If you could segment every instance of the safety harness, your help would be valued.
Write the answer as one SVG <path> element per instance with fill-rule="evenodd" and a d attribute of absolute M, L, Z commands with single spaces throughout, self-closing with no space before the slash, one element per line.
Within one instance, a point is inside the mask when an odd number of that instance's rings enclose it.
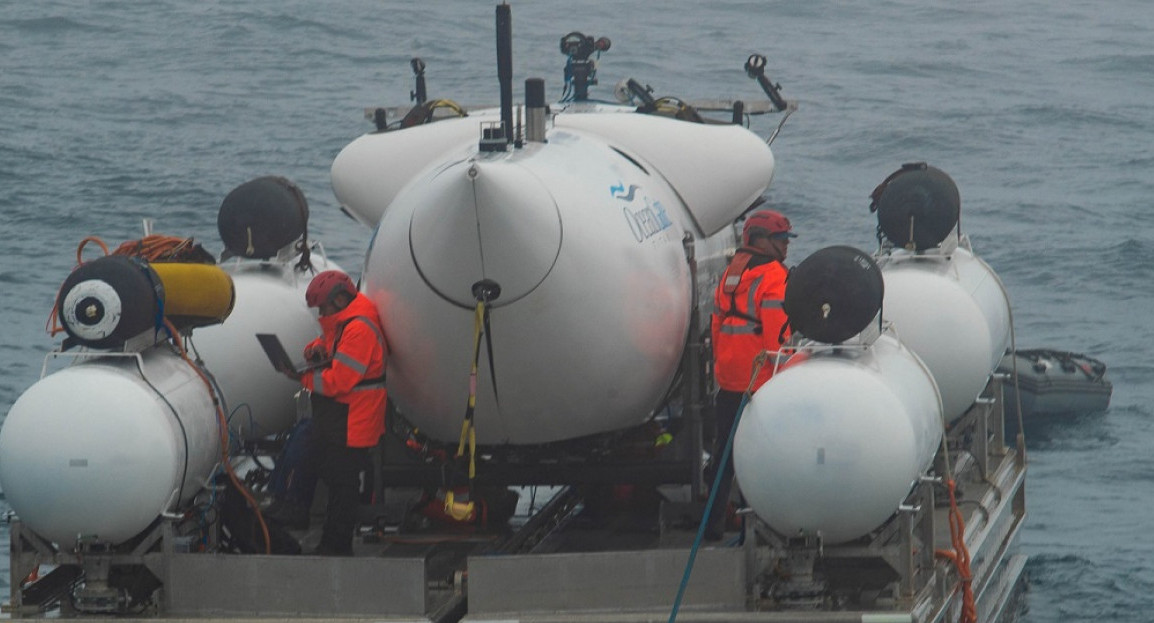
<path fill-rule="evenodd" d="M 749 269 L 751 261 L 758 260 L 753 267 L 772 261 L 768 256 L 755 249 L 747 247 L 742 247 L 737 250 L 725 273 L 722 285 L 722 293 L 729 296 L 729 309 L 713 311 L 725 327 L 724 320 L 731 318 L 739 318 L 751 324 L 753 334 L 761 335 L 763 329 L 761 320 L 758 316 L 739 310 L 736 298 L 736 292 L 743 278 L 745 271 Z M 755 291 L 758 284 L 754 283 L 750 287 L 751 292 Z"/>
<path fill-rule="evenodd" d="M 368 370 L 365 365 L 339 352 L 339 344 L 345 329 L 351 322 L 359 320 L 371 329 L 375 335 L 384 352 L 388 352 L 387 342 L 383 334 L 368 317 L 358 315 L 350 318 L 338 325 L 334 338 L 332 349 L 334 361 L 339 361 L 346 366 L 363 373 Z M 364 378 L 353 386 L 352 391 L 360 391 L 384 389 L 386 380 L 385 371 L 378 377 Z M 314 387 L 314 393 L 323 393 L 323 384 L 322 369 L 318 368 L 313 371 Z"/>
<path fill-rule="evenodd" d="M 357 369 L 363 368 L 363 365 L 339 353 L 339 343 L 347 326 L 353 321 L 360 320 L 373 331 L 384 352 L 388 352 L 387 342 L 384 335 L 367 316 L 357 315 L 341 323 L 337 328 L 333 344 L 333 358 L 340 361 L 347 366 Z M 376 377 L 362 379 L 354 386 L 354 390 L 368 390 L 381 389 L 385 387 L 386 376 L 383 369 L 381 375 Z"/>

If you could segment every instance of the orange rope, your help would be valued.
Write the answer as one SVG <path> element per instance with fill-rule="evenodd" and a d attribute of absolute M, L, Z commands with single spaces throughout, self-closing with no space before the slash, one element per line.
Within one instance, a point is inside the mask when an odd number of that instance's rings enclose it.
<path fill-rule="evenodd" d="M 192 248 L 195 244 L 192 238 L 184 238 L 152 234 L 138 240 L 124 242 L 111 253 L 115 255 L 140 257 L 150 261 L 169 261 L 179 258 L 183 252 Z"/>
<path fill-rule="evenodd" d="M 207 387 L 213 400 L 219 423 L 222 458 L 222 462 L 231 481 L 255 513 L 262 532 L 266 554 L 271 554 L 271 540 L 267 525 L 259 508 L 259 504 L 248 490 L 240 481 L 235 472 L 229 459 L 228 448 L 228 432 L 227 419 L 219 403 L 216 399 L 214 389 L 206 374 L 189 357 L 179 338 L 179 333 L 169 319 L 165 318 L 164 322 L 172 336 L 172 340 L 179 352 L 181 358 L 191 366 Z"/>
<path fill-rule="evenodd" d="M 970 567 L 970 556 L 964 540 L 965 524 L 956 499 L 956 482 L 952 479 L 948 479 L 947 484 L 950 502 L 949 521 L 953 550 L 936 550 L 935 554 L 939 557 L 949 559 L 954 563 L 958 573 L 963 600 L 959 623 L 977 623 L 977 614 L 972 585 L 972 573 Z"/>

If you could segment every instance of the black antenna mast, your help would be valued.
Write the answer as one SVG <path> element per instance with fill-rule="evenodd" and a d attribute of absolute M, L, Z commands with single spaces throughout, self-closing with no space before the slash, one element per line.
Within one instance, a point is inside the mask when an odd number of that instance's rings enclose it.
<path fill-rule="evenodd" d="M 501 115 L 504 135 L 507 142 L 512 142 L 513 138 L 512 85 L 512 54 L 511 9 L 508 4 L 502 3 L 496 7 L 497 56 Z"/>

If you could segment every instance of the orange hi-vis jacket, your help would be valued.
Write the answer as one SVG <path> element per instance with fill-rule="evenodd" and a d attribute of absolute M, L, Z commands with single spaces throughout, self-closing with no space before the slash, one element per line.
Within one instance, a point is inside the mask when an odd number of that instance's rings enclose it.
<path fill-rule="evenodd" d="M 376 445 L 384 431 L 387 394 L 385 386 L 385 371 L 388 349 L 376 307 L 364 294 L 358 293 L 349 305 L 337 313 L 319 318 L 323 335 L 310 343 L 306 350 L 321 344 L 332 357 L 332 364 L 305 374 L 301 380 L 303 386 L 313 392 L 333 399 L 348 406 L 347 446 L 353 448 L 370 447 Z"/>
<path fill-rule="evenodd" d="M 787 317 L 782 307 L 788 270 L 782 263 L 747 248 L 741 248 L 724 272 L 716 291 L 711 326 L 714 360 L 714 374 L 720 389 L 744 393 L 750 385 L 754 359 L 763 350 L 777 352 L 789 332 L 781 333 Z M 765 383 L 773 375 L 774 359 L 770 358 L 759 371 L 753 390 Z M 737 287 L 726 293 L 726 283 L 733 285 L 735 279 Z"/>

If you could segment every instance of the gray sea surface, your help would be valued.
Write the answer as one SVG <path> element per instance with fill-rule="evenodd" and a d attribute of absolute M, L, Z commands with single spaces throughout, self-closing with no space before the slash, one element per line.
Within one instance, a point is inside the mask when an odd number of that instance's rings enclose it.
<path fill-rule="evenodd" d="M 874 186 L 904 162 L 924 160 L 952 174 L 962 191 L 962 229 L 1003 280 L 1011 296 L 1018 346 L 1069 349 L 1104 359 L 1116 389 L 1108 413 L 1029 423 L 1028 517 L 1019 548 L 1030 556 L 1027 621 L 1149 621 L 1154 610 L 1154 536 L 1150 531 L 1154 492 L 1154 361 L 1150 311 L 1154 302 L 1154 7 L 1148 0 L 1109 0 L 1097 3 L 1042 0 L 948 2 L 915 0 L 861 2 L 750 0 L 636 2 L 529 0 L 513 4 L 515 82 L 542 76 L 551 98 L 561 93 L 560 35 L 576 30 L 613 39 L 612 49 L 601 57 L 598 93 L 608 97 L 617 80 L 633 76 L 660 96 L 758 99 L 760 91 L 741 69 L 748 54 L 760 51 L 769 58 L 768 73 L 799 106 L 773 145 L 779 168 L 768 200 L 788 215 L 801 235 L 791 246 L 792 263 L 827 245 L 877 246 L 867 198 Z M 328 181 L 330 161 L 347 142 L 372 128 L 361 116 L 364 106 L 408 104 L 412 82 L 408 59 L 419 55 L 428 65 L 429 94 L 472 105 L 497 102 L 493 2 L 432 0 L 424 2 L 182 1 L 0 1 L 0 415 L 36 380 L 53 341 L 44 330 L 58 287 L 76 263 L 80 239 L 95 234 L 112 245 L 140 237 L 142 219 L 155 218 L 157 232 L 194 237 L 215 253 L 222 249 L 214 222 L 220 202 L 233 187 L 259 175 L 284 175 L 301 185 L 311 205 L 310 232 L 340 264 L 357 272 L 370 232 L 340 214 Z M 7 591 L 7 530 L 0 525 L 0 593 Z M 778 119 L 758 118 L 753 128 L 767 135 Z"/>

